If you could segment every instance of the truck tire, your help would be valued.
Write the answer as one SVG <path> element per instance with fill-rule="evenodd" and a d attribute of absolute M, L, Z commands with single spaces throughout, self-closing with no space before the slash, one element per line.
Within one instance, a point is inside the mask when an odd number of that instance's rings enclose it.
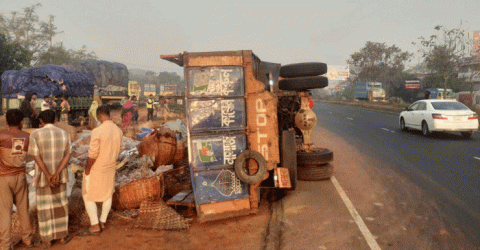
<path fill-rule="evenodd" d="M 245 183 L 250 184 L 255 184 L 261 182 L 264 177 L 267 171 L 266 162 L 265 158 L 259 152 L 251 150 L 245 150 L 239 154 L 235 160 L 234 166 L 235 172 L 238 178 Z M 256 161 L 258 165 L 258 171 L 252 175 L 248 174 L 247 163 L 247 159 L 252 159 Z"/>
<path fill-rule="evenodd" d="M 313 76 L 321 75 L 326 73 L 327 71 L 327 64 L 318 62 L 305 62 L 307 63 L 302 63 L 290 64 L 282 66 L 281 65 L 280 72 L 280 76 L 286 78 L 296 77 Z"/>
<path fill-rule="evenodd" d="M 295 135 L 293 131 L 286 130 L 282 132 L 282 137 L 281 162 L 281 166 L 287 168 L 289 171 L 289 175 L 291 183 L 291 190 L 295 190 L 297 182 L 297 167 L 296 146 Z"/>
<path fill-rule="evenodd" d="M 297 164 L 301 166 L 305 165 L 318 164 L 324 164 L 333 161 L 333 153 L 331 150 L 324 148 L 314 148 L 316 149 L 312 152 L 305 152 L 301 151 L 297 152 Z"/>
<path fill-rule="evenodd" d="M 326 163 L 328 164 L 318 164 L 320 165 L 314 164 L 310 165 L 298 166 L 298 178 L 299 180 L 308 181 L 316 181 L 328 179 L 332 176 L 333 176 L 334 170 L 333 165 Z"/>
<path fill-rule="evenodd" d="M 279 87 L 281 90 L 294 91 L 305 91 L 310 89 L 323 88 L 324 88 L 328 86 L 328 78 L 323 76 L 304 76 L 306 77 L 286 78 L 279 81 Z"/>

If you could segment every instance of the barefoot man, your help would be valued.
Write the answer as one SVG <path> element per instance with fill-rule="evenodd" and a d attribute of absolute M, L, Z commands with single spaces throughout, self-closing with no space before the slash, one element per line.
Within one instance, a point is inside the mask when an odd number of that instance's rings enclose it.
<path fill-rule="evenodd" d="M 35 173 L 36 201 L 39 227 L 38 226 L 42 247 L 47 247 L 51 246 L 53 240 L 60 240 L 61 243 L 66 243 L 72 238 L 68 233 L 68 201 L 66 185 L 68 181 L 67 169 L 66 168 L 71 155 L 71 143 L 69 134 L 65 131 L 53 125 L 55 121 L 56 115 L 54 111 L 50 109 L 41 112 L 39 115 L 39 120 L 42 127 L 32 132 L 30 137 L 29 154 L 33 156 L 35 161 Z"/>
<path fill-rule="evenodd" d="M 121 143 L 123 134 L 120 128 L 117 127 L 110 118 L 110 112 L 108 106 L 102 106 L 98 108 L 96 113 L 97 117 L 102 124 L 92 131 L 90 146 L 88 153 L 87 165 L 84 173 L 82 185 L 82 193 L 87 213 L 90 219 L 91 226 L 81 231 L 79 235 L 85 236 L 86 235 L 98 234 L 105 226 L 106 220 L 112 204 L 112 195 L 114 191 L 114 180 L 117 161 L 120 151 Z M 102 211 L 100 219 L 98 218 L 96 202 L 102 202 Z"/>

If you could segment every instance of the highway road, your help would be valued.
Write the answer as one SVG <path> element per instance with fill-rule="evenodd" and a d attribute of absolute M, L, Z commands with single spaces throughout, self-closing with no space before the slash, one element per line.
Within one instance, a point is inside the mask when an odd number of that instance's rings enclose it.
<path fill-rule="evenodd" d="M 459 133 L 439 133 L 427 138 L 422 136 L 420 131 L 412 131 L 404 132 L 399 129 L 398 116 L 362 108 L 317 102 L 313 108 L 317 115 L 318 125 L 338 135 L 365 153 L 385 163 L 377 168 L 390 168 L 404 176 L 434 198 L 446 223 L 454 229 L 460 229 L 475 245 L 480 246 L 480 133 L 475 133 L 471 139 L 463 139 Z"/>

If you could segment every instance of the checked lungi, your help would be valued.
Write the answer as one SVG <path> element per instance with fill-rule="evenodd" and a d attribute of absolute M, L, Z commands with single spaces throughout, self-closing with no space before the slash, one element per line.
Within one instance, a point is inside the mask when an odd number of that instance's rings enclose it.
<path fill-rule="evenodd" d="M 52 188 L 48 186 L 40 188 L 36 187 L 36 204 L 38 216 L 39 229 L 39 233 L 42 241 L 48 242 L 57 239 L 61 239 L 67 236 L 68 232 L 68 201 L 66 188 L 66 184 L 60 184 L 58 187 Z"/>

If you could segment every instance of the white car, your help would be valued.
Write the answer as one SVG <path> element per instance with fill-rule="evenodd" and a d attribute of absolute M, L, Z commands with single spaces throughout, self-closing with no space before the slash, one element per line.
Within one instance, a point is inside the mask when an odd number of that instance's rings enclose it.
<path fill-rule="evenodd" d="M 421 130 L 424 136 L 429 136 L 431 132 L 437 131 L 460 132 L 464 138 L 470 138 L 473 132 L 477 131 L 479 127 L 478 115 L 463 104 L 454 100 L 430 99 L 416 101 L 401 113 L 400 112 L 399 121 L 401 130 L 405 131 L 410 128 L 413 129 Z"/>

